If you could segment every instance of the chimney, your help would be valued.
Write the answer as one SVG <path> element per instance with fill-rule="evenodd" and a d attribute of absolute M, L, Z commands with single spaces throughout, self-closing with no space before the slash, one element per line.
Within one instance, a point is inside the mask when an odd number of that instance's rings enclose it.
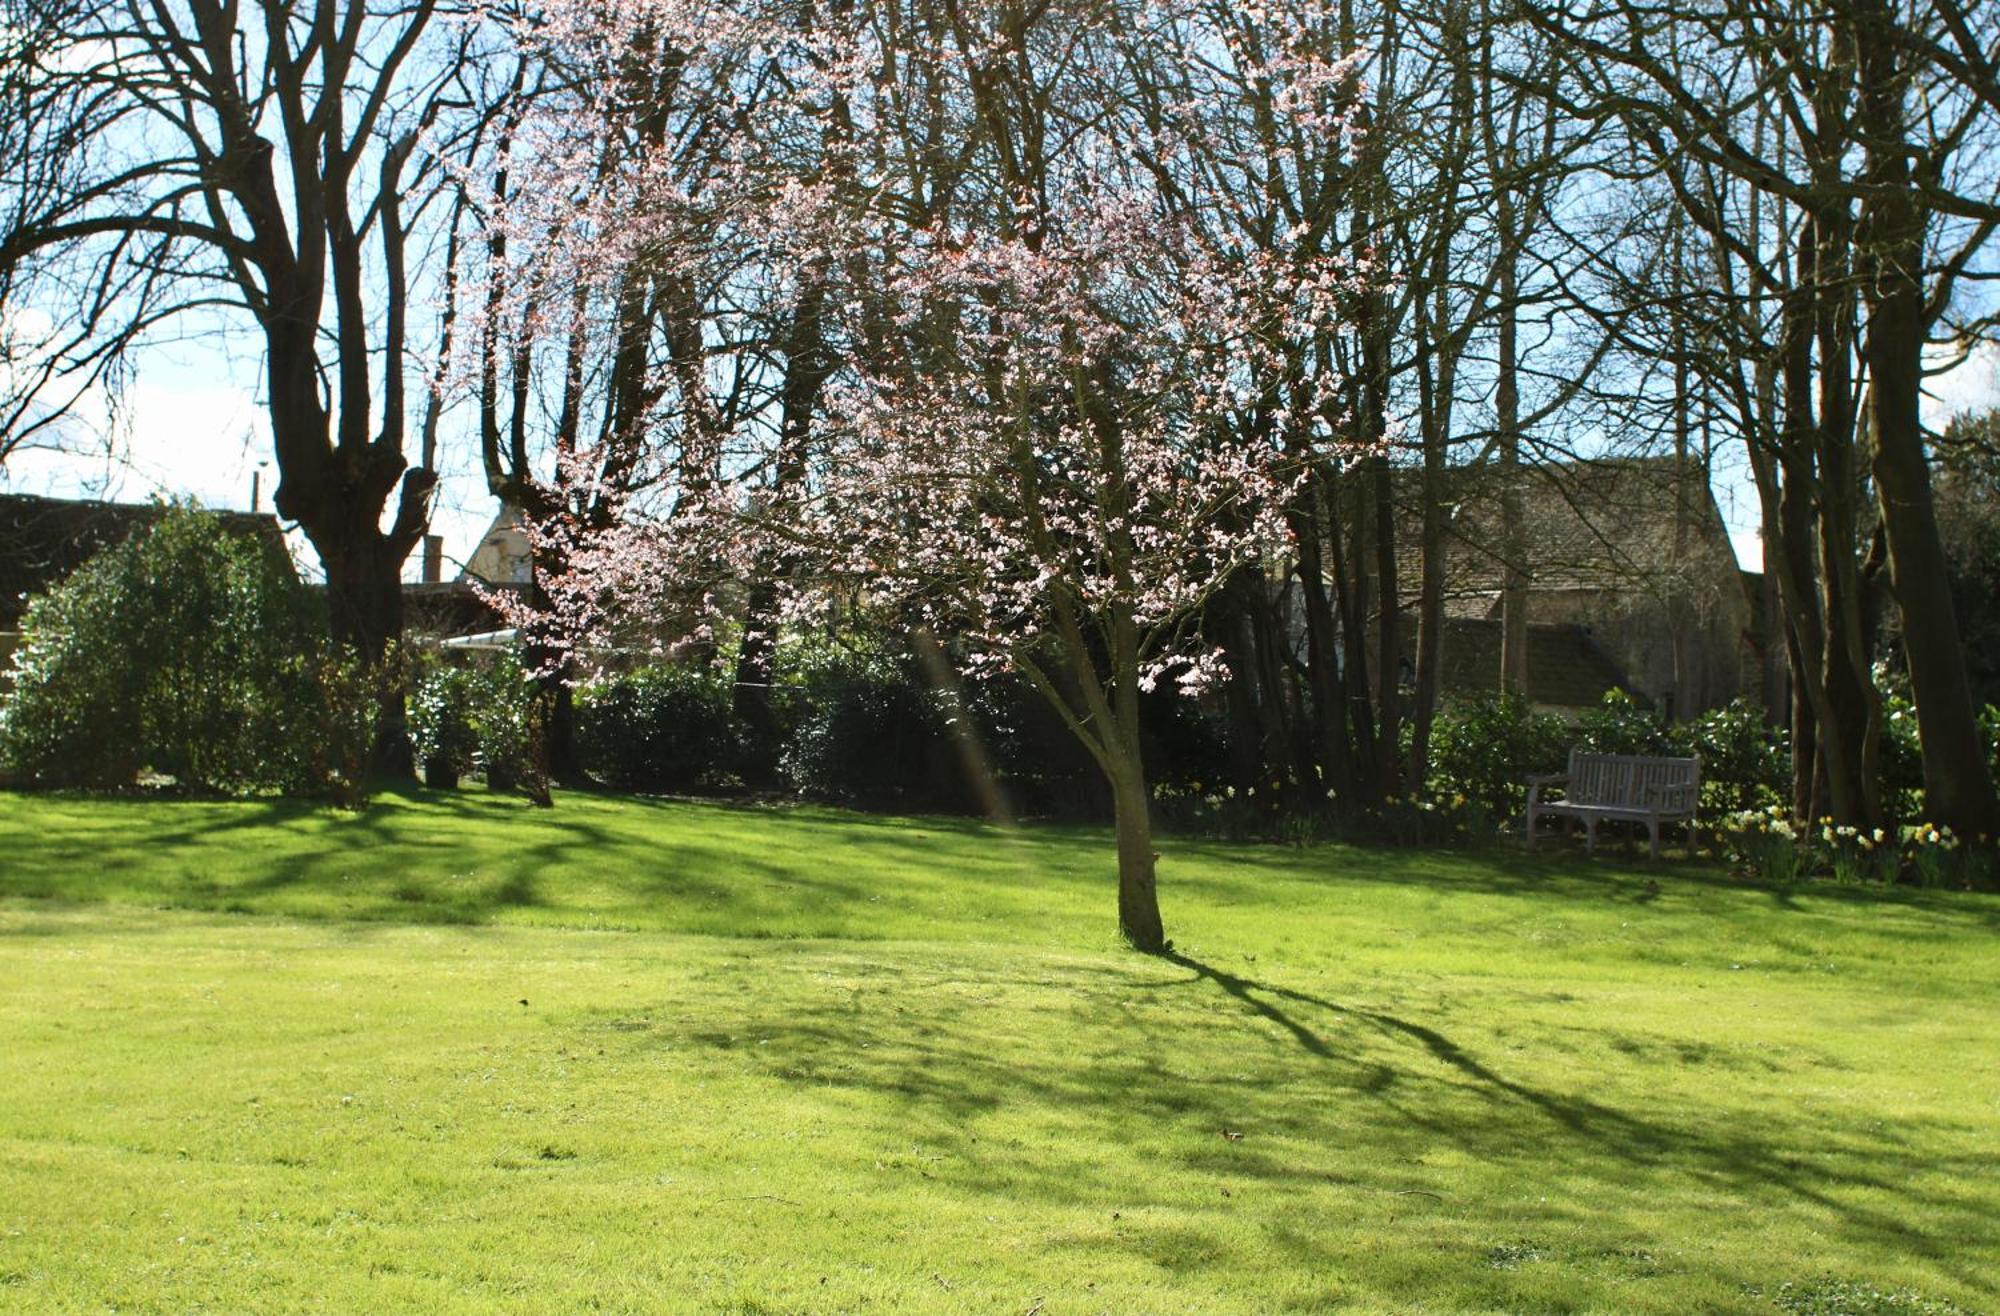
<path fill-rule="evenodd" d="M 442 582 L 443 556 L 443 539 L 441 535 L 429 534 L 424 537 L 422 557 L 422 582 L 428 584 L 436 584 Z"/>

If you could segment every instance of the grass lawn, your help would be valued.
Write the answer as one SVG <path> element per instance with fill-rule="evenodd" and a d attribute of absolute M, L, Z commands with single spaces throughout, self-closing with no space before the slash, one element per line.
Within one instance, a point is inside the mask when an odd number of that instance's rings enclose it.
<path fill-rule="evenodd" d="M 1099 1312 L 1286 1310 L 1943 1313 L 2000 1307 L 2000 898 L 1747 886 L 1675 864 L 1168 843 L 1161 892 L 1178 959 L 1149 961 L 1115 945 L 1109 838 L 1080 829 L 1003 832 L 955 821 L 565 797 L 552 813 L 473 792 L 388 797 L 360 818 L 295 806 L 0 797 L 0 1310 L 573 1310 Z"/>

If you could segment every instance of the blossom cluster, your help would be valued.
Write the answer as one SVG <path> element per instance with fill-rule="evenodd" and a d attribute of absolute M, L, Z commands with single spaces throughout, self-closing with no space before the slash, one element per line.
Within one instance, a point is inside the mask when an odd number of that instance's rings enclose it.
<path fill-rule="evenodd" d="M 1114 17 L 1084 5 L 1018 24 L 976 7 L 874 22 L 865 6 L 801 21 L 793 8 L 740 0 L 570 0 L 518 23 L 519 44 L 562 75 L 464 174 L 488 237 L 464 335 L 473 374 L 490 381 L 496 361 L 615 334 L 640 302 L 668 305 L 660 341 L 644 341 L 643 444 L 652 468 L 579 500 L 606 461 L 587 446 L 561 454 L 551 485 L 561 510 L 529 527 L 539 560 L 563 564 L 538 604 L 543 629 L 574 651 L 616 645 L 640 615 L 698 626 L 759 574 L 778 590 L 779 623 L 874 607 L 962 643 L 969 663 L 1013 666 L 1053 645 L 1107 656 L 1131 681 L 1197 695 L 1228 676 L 1220 655 L 1193 634 L 1202 605 L 1231 573 L 1289 553 L 1306 481 L 1366 451 L 1333 343 L 1380 280 L 1370 249 L 1342 226 L 1341 159 L 1360 148 L 1361 57 L 1341 47 L 1338 10 L 1313 0 L 1275 0 L 1230 12 L 1184 0 L 1137 0 Z M 806 351 L 825 357 L 807 414 L 777 419 L 782 380 Z M 811 301 L 806 346 L 758 337 Z M 1104 107 L 1042 137 L 1046 122 L 1081 103 Z M 1272 113 L 1285 131 L 1255 146 Z"/>

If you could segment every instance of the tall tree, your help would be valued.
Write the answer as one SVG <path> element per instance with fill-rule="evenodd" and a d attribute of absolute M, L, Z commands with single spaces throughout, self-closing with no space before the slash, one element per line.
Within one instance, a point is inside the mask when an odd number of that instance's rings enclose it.
<path fill-rule="evenodd" d="M 1337 215 L 1344 182 L 1300 167 L 1343 141 L 1355 85 L 1336 24 L 1287 10 L 1250 21 L 1223 6 L 1007 4 L 978 11 L 922 0 L 821 15 L 820 59 L 791 76 L 838 88 L 839 150 L 851 175 L 786 193 L 788 230 L 804 306 L 825 290 L 816 350 L 839 352 L 819 385 L 810 451 L 780 457 L 794 468 L 782 493 L 755 479 L 719 483 L 694 502 L 708 513 L 601 537 L 575 556 L 578 595 L 603 596 L 605 582 L 671 578 L 714 552 L 698 532 L 731 520 L 746 526 L 749 560 L 789 559 L 807 568 L 783 583 L 792 611 L 857 597 L 950 640 L 965 661 L 1017 670 L 1046 697 L 1101 769 L 1116 806 L 1119 928 L 1135 947 L 1156 953 L 1167 945 L 1157 894 L 1150 795 L 1139 725 L 1140 694 L 1158 680 L 1198 689 L 1218 668 L 1194 630 L 1206 601 L 1240 567 L 1278 556 L 1291 541 L 1287 518 L 1305 472 L 1335 460 L 1349 439 L 1340 407 L 1346 384 L 1310 351 L 1366 289 L 1368 272 L 1316 225 Z M 1241 223 L 1242 144 L 1314 198 L 1298 220 L 1259 227 Z M 1192 97 L 1166 94 L 1159 61 L 1204 79 Z M 1281 396 L 1251 385 L 1273 377 L 1292 381 Z M 1195 49 L 1217 52 L 1207 65 L 1178 58 Z M 1276 100 L 1286 120 L 1258 120 Z"/>
<path fill-rule="evenodd" d="M 474 57 L 478 25 L 446 20 L 437 1 L 189 0 L 136 5 L 107 0 L 13 0 L 0 26 L 38 34 L 7 51 L 28 68 L 14 75 L 19 120 L 42 146 L 66 152 L 60 184 L 39 191 L 0 240 L 0 290 L 31 306 L 47 287 L 92 306 L 91 334 L 74 351 L 125 353 L 170 315 L 181 331 L 250 328 L 262 345 L 265 393 L 278 472 L 275 508 L 302 528 L 325 570 L 335 636 L 375 661 L 401 633 L 400 568 L 425 531 L 435 474 L 407 457 L 413 292 L 412 248 L 438 175 L 425 143 L 450 103 L 457 72 Z M 389 759 L 408 763 L 398 694 L 383 709 Z"/>

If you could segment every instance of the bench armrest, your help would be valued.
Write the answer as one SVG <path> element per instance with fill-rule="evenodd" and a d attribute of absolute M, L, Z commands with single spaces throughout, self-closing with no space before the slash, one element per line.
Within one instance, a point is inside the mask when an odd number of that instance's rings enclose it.
<path fill-rule="evenodd" d="M 1536 808 L 1548 787 L 1565 785 L 1569 779 L 1567 772 L 1553 774 L 1529 774 L 1526 779 L 1528 786 L 1526 808 L 1531 821 Z"/>

